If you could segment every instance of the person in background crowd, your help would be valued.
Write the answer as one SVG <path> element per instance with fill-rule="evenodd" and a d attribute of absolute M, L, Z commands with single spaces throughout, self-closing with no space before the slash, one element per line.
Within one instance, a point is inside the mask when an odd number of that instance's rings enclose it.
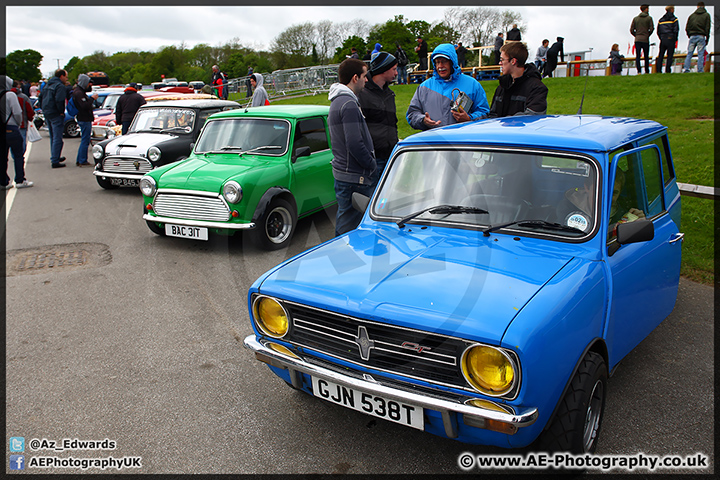
<path fill-rule="evenodd" d="M 38 84 L 35 82 L 34 81 L 31 85 L 30 90 L 30 97 L 37 97 L 39 90 Z"/>
<path fill-rule="evenodd" d="M 513 24 L 512 29 L 508 31 L 507 36 L 507 41 L 521 41 L 521 33 L 517 26 L 517 24 Z"/>
<path fill-rule="evenodd" d="M 504 43 L 503 34 L 502 32 L 499 32 L 495 39 L 494 44 L 494 50 L 493 50 L 495 58 L 495 64 L 499 65 L 500 63 L 500 50 Z"/>
<path fill-rule="evenodd" d="M 10 151 L 12 151 L 14 161 L 15 175 L 15 187 L 20 188 L 33 187 L 33 182 L 25 180 L 23 141 L 19 129 L 22 122 L 23 114 L 16 93 L 12 91 L 13 84 L 13 80 L 5 75 L 1 75 L 0 80 L 4 79 L 2 96 L 5 97 L 0 104 L 0 109 L 6 129 L 5 143 L 4 148 L 5 152 L 4 159 L 4 174 L 0 186 L 4 191 L 13 188 L 7 173 L 9 156 Z"/>
<path fill-rule="evenodd" d="M 432 77 L 426 80 L 417 88 L 408 108 L 406 115 L 407 120 L 411 127 L 418 130 L 427 130 L 436 127 L 480 119 L 488 113 L 489 107 L 484 89 L 479 82 L 470 76 L 461 74 L 454 46 L 450 44 L 440 44 L 433 52 L 431 57 L 434 67 Z M 455 101 L 459 94 L 452 92 L 456 89 L 468 96 L 472 103 L 468 106 L 468 110 L 461 108 L 453 109 Z"/>
<path fill-rule="evenodd" d="M 356 192 L 369 197 L 373 191 L 371 176 L 376 169 L 375 153 L 371 136 L 358 102 L 358 96 L 366 84 L 367 66 L 363 61 L 355 59 L 345 59 L 338 67 L 338 82 L 331 85 L 329 93 L 330 106 L 328 122 L 333 157 L 332 168 L 338 205 L 336 217 L 335 232 L 336 237 L 352 230 L 358 226 L 363 214 L 352 207 L 352 194 Z"/>
<path fill-rule="evenodd" d="M 388 87 L 397 76 L 397 68 L 398 60 L 391 54 L 382 51 L 371 61 L 369 74 L 364 88 L 359 92 L 358 101 L 370 133 L 375 153 L 376 169 L 371 176 L 371 183 L 375 188 L 393 149 L 398 141 L 398 136 L 395 93 Z"/>
<path fill-rule="evenodd" d="M 422 37 L 418 36 L 416 40 L 417 40 L 418 45 L 414 48 L 418 55 L 419 63 L 418 70 L 423 71 L 428 70 L 427 56 L 428 52 L 428 45 L 426 41 Z"/>
<path fill-rule="evenodd" d="M 558 60 L 558 55 L 560 55 L 560 61 L 563 62 L 564 60 L 564 52 L 563 47 L 564 37 L 557 37 L 557 41 L 550 47 L 546 53 L 547 59 L 544 72 L 543 73 L 543 77 L 552 77 L 553 72 L 557 68 Z"/>
<path fill-rule="evenodd" d="M 460 68 L 464 68 L 466 64 L 466 54 L 468 50 L 468 49 L 463 46 L 461 42 L 457 42 L 459 43 L 455 46 L 456 52 L 458 59 L 458 63 L 460 67 Z"/>
<path fill-rule="evenodd" d="M 536 67 L 541 74 L 544 70 L 547 59 L 547 52 L 549 48 L 549 39 L 544 39 L 541 45 L 538 49 L 536 53 L 535 62 L 534 62 Z"/>
<path fill-rule="evenodd" d="M 29 81 L 25 79 L 21 81 L 21 92 L 25 95 L 29 97 L 30 95 L 30 87 L 31 85 Z"/>
<path fill-rule="evenodd" d="M 609 56 L 610 59 L 611 75 L 622 75 L 622 66 L 625 58 L 619 51 L 619 45 L 616 43 L 612 45 L 611 50 Z"/>
<path fill-rule="evenodd" d="M 371 59 L 372 59 L 374 55 L 378 54 L 381 50 L 382 49 L 382 45 L 380 43 L 376 43 L 374 48 L 372 52 L 371 53 Z"/>
<path fill-rule="evenodd" d="M 90 144 L 91 131 L 92 123 L 94 119 L 93 108 L 93 100 L 98 99 L 98 94 L 94 93 L 90 98 L 86 93 L 92 91 L 92 83 L 89 76 L 85 74 L 79 74 L 77 85 L 73 89 L 72 97 L 75 105 L 78 110 L 76 118 L 81 134 L 81 140 L 78 148 L 76 160 L 76 166 L 82 167 L 94 165 L 88 162 L 88 148 Z"/>
<path fill-rule="evenodd" d="M 116 118 L 116 123 L 122 125 L 122 135 L 125 135 L 128 131 L 134 117 L 140 107 L 146 103 L 146 101 L 144 97 L 137 92 L 137 83 L 129 83 L 125 89 L 124 92 L 117 101 L 115 114 Z"/>
<path fill-rule="evenodd" d="M 250 79 L 254 72 L 252 67 L 251 65 L 248 69 L 247 75 L 248 77 L 246 81 L 246 98 L 252 97 L 253 93 L 252 85 Z"/>
<path fill-rule="evenodd" d="M 227 79 L 226 75 L 219 69 L 218 65 L 213 65 L 212 70 L 213 74 L 212 75 L 211 84 L 217 93 L 218 98 L 222 99 L 224 98 L 223 87 L 224 83 Z"/>
<path fill-rule="evenodd" d="M 268 95 L 263 85 L 263 76 L 259 73 L 255 73 L 250 76 L 250 80 L 254 93 L 252 99 L 251 106 L 255 107 L 260 106 L 268 105 L 270 104 Z"/>
<path fill-rule="evenodd" d="M 61 156 L 63 145 L 63 138 L 66 101 L 68 97 L 66 86 L 67 80 L 67 71 L 63 69 L 58 69 L 41 92 L 41 107 L 49 130 L 51 145 L 51 155 L 50 159 L 52 168 L 61 168 L 67 166 L 63 163 L 66 157 Z"/>
<path fill-rule="evenodd" d="M 536 115 L 545 114 L 547 110 L 547 96 L 548 90 L 542 81 L 542 76 L 533 63 L 525 63 L 529 54 L 526 44 L 519 42 L 507 42 L 501 49 L 501 68 L 502 74 L 499 78 L 499 84 L 494 95 L 488 116 L 492 118 L 519 115 Z"/>
<path fill-rule="evenodd" d="M 22 152 L 25 153 L 27 144 L 27 129 L 29 122 L 32 122 L 35 113 L 30 101 L 29 97 L 20 91 L 21 87 L 20 83 L 14 79 L 12 90 L 17 96 L 22 112 L 22 121 L 19 127 L 19 131 L 23 140 Z M 15 154 L 13 150 L 13 158 Z"/>
<path fill-rule="evenodd" d="M 673 62 L 674 53 L 677 43 L 679 31 L 679 23 L 677 18 L 674 14 L 675 7 L 670 5 L 665 7 L 666 13 L 658 22 L 657 33 L 660 40 L 659 51 L 657 59 L 656 68 L 656 73 L 662 73 L 663 61 L 663 57 L 667 51 L 667 56 L 666 73 L 671 73 L 671 69 Z"/>
<path fill-rule="evenodd" d="M 397 59 L 398 83 L 400 85 L 408 83 L 407 74 L 407 66 L 409 62 L 407 55 L 399 43 L 396 42 L 396 47 L 395 58 Z"/>
<path fill-rule="evenodd" d="M 649 14 L 649 5 L 645 4 L 640 6 L 641 13 L 633 19 L 630 29 L 630 33 L 635 37 L 636 63 L 637 75 L 641 74 L 641 52 L 644 52 L 645 66 L 645 73 L 649 74 L 649 39 L 654 30 L 654 23 L 652 18 Z"/>
<path fill-rule="evenodd" d="M 351 53 L 348 58 L 360 59 L 357 49 L 355 47 L 351 47 Z"/>
<path fill-rule="evenodd" d="M 363 61 L 370 61 L 371 59 L 371 50 L 367 49 L 366 52 L 366 53 L 362 58 Z"/>
<path fill-rule="evenodd" d="M 698 47 L 698 59 L 697 64 L 699 73 L 704 71 L 704 63 L 705 49 L 710 36 L 711 20 L 709 13 L 706 11 L 704 2 L 698 2 L 696 11 L 689 16 L 686 25 L 686 33 L 689 38 L 688 51 L 684 65 L 683 73 L 690 72 L 691 62 L 694 51 Z"/>

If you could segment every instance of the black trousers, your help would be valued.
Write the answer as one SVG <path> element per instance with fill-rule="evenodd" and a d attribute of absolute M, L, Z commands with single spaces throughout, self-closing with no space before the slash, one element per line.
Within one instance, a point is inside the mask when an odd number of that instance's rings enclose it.
<path fill-rule="evenodd" d="M 670 74 L 673 61 L 675 46 L 675 40 L 667 39 L 662 39 L 660 43 L 658 57 L 656 67 L 657 73 L 662 73 L 663 57 L 667 51 L 667 62 L 665 72 Z"/>
<path fill-rule="evenodd" d="M 645 73 L 649 73 L 649 42 L 635 42 L 636 64 L 637 73 L 641 73 L 641 51 L 644 51 L 645 67 Z"/>

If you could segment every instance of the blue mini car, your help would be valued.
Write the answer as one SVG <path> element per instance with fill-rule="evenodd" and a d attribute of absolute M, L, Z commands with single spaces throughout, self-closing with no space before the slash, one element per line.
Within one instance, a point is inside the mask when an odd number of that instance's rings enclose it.
<path fill-rule="evenodd" d="M 366 213 L 358 228 L 292 258 L 259 277 L 247 295 L 254 332 L 243 342 L 286 383 L 324 400 L 380 418 L 462 442 L 512 448 L 529 446 L 542 451 L 594 452 L 598 440 L 610 376 L 621 360 L 672 312 L 677 296 L 681 257 L 680 200 L 666 128 L 654 121 L 582 115 L 508 117 L 440 128 L 410 136 L 398 144 L 371 200 L 356 194 L 354 204 Z"/>

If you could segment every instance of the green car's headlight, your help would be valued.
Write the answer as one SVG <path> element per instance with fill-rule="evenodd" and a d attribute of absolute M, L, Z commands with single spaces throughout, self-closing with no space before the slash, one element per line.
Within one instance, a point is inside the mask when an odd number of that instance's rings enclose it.
<path fill-rule="evenodd" d="M 253 316 L 260 330 L 271 337 L 280 338 L 286 334 L 289 328 L 289 317 L 287 312 L 283 306 L 276 300 L 270 297 L 258 296 L 253 303 Z"/>
<path fill-rule="evenodd" d="M 462 372 L 469 384 L 482 393 L 493 396 L 501 396 L 511 391 L 515 385 L 517 376 L 514 363 L 508 354 L 498 348 L 476 344 L 465 350 L 461 360 Z"/>
<path fill-rule="evenodd" d="M 223 187 L 223 195 L 227 202 L 235 204 L 239 202 L 242 198 L 242 188 L 237 182 L 233 181 L 228 181 Z"/>
<path fill-rule="evenodd" d="M 153 146 L 148 149 L 147 155 L 148 159 L 152 162 L 157 162 L 160 158 L 161 156 L 161 152 L 159 148 L 155 146 Z"/>
<path fill-rule="evenodd" d="M 143 195 L 148 197 L 152 197 L 155 193 L 157 189 L 155 180 L 151 177 L 147 176 L 143 176 L 140 181 L 140 189 Z"/>
<path fill-rule="evenodd" d="M 92 148 L 92 155 L 95 160 L 100 160 L 103 156 L 104 153 L 103 149 L 104 148 L 99 145 L 94 145 Z"/>

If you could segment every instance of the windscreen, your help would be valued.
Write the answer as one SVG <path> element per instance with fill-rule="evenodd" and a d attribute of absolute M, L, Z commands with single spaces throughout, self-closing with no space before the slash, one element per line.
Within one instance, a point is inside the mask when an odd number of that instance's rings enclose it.
<path fill-rule="evenodd" d="M 182 134 L 183 133 L 192 133 L 195 121 L 196 113 L 193 109 L 170 107 L 162 107 L 160 108 L 141 108 L 137 113 L 130 128 L 130 132 L 162 132 Z"/>
<path fill-rule="evenodd" d="M 205 126 L 194 150 L 195 153 L 205 153 L 209 152 L 222 153 L 229 153 L 252 152 L 253 154 L 274 156 L 283 155 L 287 150 L 290 125 L 288 121 L 269 119 L 237 118 L 225 118 L 211 121 Z"/>

